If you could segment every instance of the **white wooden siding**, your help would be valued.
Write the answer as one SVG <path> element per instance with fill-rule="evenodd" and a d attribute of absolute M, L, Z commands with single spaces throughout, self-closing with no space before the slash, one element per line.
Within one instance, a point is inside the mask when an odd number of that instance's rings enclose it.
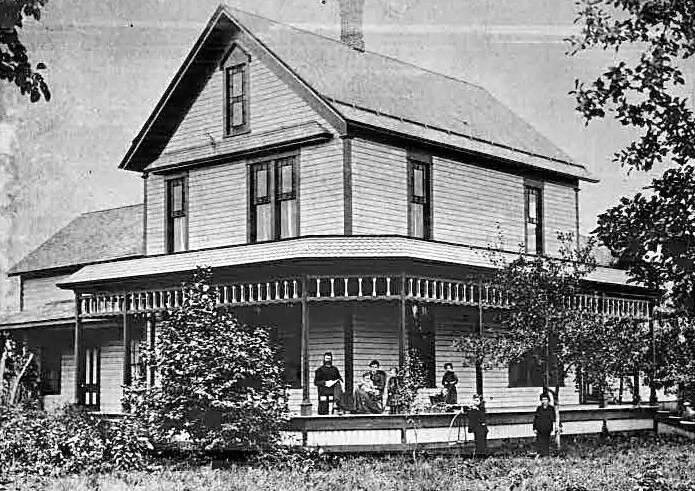
<path fill-rule="evenodd" d="M 389 146 L 360 139 L 354 139 L 352 145 L 352 205 L 353 231 L 354 235 L 385 234 L 408 235 L 407 211 L 407 157 L 404 149 Z"/>
<path fill-rule="evenodd" d="M 310 317 L 309 322 L 309 351 L 310 381 L 309 379 L 311 400 L 316 410 L 316 389 L 313 383 L 314 371 L 323 364 L 323 357 L 325 352 L 331 352 L 333 356 L 333 365 L 339 369 L 341 375 L 345 378 L 345 368 L 344 317 L 343 310 L 338 307 L 325 306 L 309 306 Z"/>
<path fill-rule="evenodd" d="M 74 299 L 74 293 L 70 290 L 59 289 L 56 284 L 67 279 L 70 275 L 57 275 L 43 278 L 24 279 L 23 285 L 24 310 L 30 310 L 44 305 L 51 302 L 64 301 Z"/>
<path fill-rule="evenodd" d="M 318 121 L 328 127 L 322 119 L 310 106 L 307 102 L 298 95 L 259 60 L 252 55 L 250 70 L 250 130 L 252 134 L 261 133 L 312 121 Z M 224 78 L 222 70 L 216 70 L 212 75 L 165 148 L 163 153 L 167 154 L 188 148 L 211 144 L 211 137 L 218 141 L 224 139 Z M 158 162 L 154 162 L 151 167 L 156 167 Z M 235 138 L 244 138 L 243 134 Z"/>
<path fill-rule="evenodd" d="M 121 404 L 123 377 L 123 363 L 124 355 L 123 340 L 119 338 L 119 334 L 117 330 L 109 330 L 98 344 L 101 350 L 100 393 L 100 411 L 108 413 L 119 413 L 123 410 Z"/>
<path fill-rule="evenodd" d="M 237 161 L 211 167 L 207 167 L 191 170 L 188 179 L 189 201 L 188 205 L 189 221 L 189 249 L 193 250 L 197 249 L 245 243 L 247 239 L 247 186 L 245 161 Z"/>
<path fill-rule="evenodd" d="M 485 247 L 489 245 L 498 246 L 514 250 L 524 241 L 524 189 L 523 178 L 494 170 L 441 158 L 434 156 L 432 174 L 433 239 L 443 241 Z M 498 233 L 502 232 L 502 244 Z"/>
<path fill-rule="evenodd" d="M 544 185 L 543 197 L 545 230 L 544 231 L 546 252 L 551 255 L 558 255 L 562 244 L 557 240 L 558 232 L 568 233 L 569 232 L 576 236 L 576 221 L 575 192 L 573 187 L 569 186 L 546 182 Z"/>
<path fill-rule="evenodd" d="M 436 314 L 435 319 L 436 328 L 435 339 L 436 350 L 435 354 L 437 387 L 441 388 L 441 381 L 444 374 L 444 363 L 452 363 L 459 382 L 457 386 L 458 403 L 468 403 L 476 389 L 476 382 L 475 367 L 464 367 L 462 355 L 454 346 L 454 341 L 465 335 L 474 335 L 476 327 L 477 311 L 473 309 L 466 309 L 473 311 L 471 315 L 448 313 Z"/>
<path fill-rule="evenodd" d="M 147 229 L 146 240 L 146 255 L 161 254 L 165 252 L 165 187 L 164 177 L 150 174 L 146 182 L 146 191 L 147 195 L 146 200 L 147 206 L 146 215 L 146 225 Z"/>
<path fill-rule="evenodd" d="M 542 387 L 509 387 L 509 376 L 507 368 L 494 368 L 483 372 L 483 379 L 484 393 L 488 406 L 493 407 L 536 407 L 539 403 L 539 396 L 542 391 Z M 560 400 L 561 404 L 579 404 L 579 394 L 575 387 L 574 376 L 570 374 L 566 377 L 565 386 L 560 388 Z"/>
<path fill-rule="evenodd" d="M 312 235 L 343 234 L 344 228 L 343 149 L 341 140 L 335 140 L 325 144 L 301 148 L 299 169 L 300 173 L 299 205 L 300 215 L 300 235 Z"/>
<path fill-rule="evenodd" d="M 392 367 L 397 367 L 399 360 L 398 343 L 397 306 L 374 306 L 367 308 L 362 308 L 360 312 L 355 313 L 353 319 L 353 355 L 354 377 L 355 384 L 369 368 L 369 363 L 375 359 L 379 361 L 381 369 L 386 372 Z"/>

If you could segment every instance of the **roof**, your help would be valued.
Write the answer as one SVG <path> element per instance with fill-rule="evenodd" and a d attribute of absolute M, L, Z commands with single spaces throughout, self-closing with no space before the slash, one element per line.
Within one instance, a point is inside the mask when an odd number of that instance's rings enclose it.
<path fill-rule="evenodd" d="M 421 137 L 423 128 L 437 132 L 424 138 L 437 142 L 440 136 L 455 135 L 460 139 L 453 145 L 465 150 L 487 154 L 558 172 L 585 180 L 593 180 L 583 165 L 576 163 L 552 142 L 481 87 L 373 52 L 355 50 L 336 40 L 286 25 L 249 13 L 221 5 L 218 9 L 121 163 L 121 167 L 141 169 L 159 156 L 164 147 L 162 140 L 170 137 L 193 102 L 184 89 L 199 86 L 190 79 L 204 76 L 205 70 L 200 68 L 201 64 L 215 65 L 223 55 L 220 39 L 230 39 L 220 34 L 223 29 L 231 30 L 228 24 L 230 20 L 244 30 L 316 94 L 320 100 L 347 121 L 372 124 L 378 128 L 388 127 L 390 120 L 403 123 L 397 130 L 406 135 Z M 179 110 L 173 115 L 167 106 L 176 106 Z M 152 153 L 153 144 L 159 152 Z"/>
<path fill-rule="evenodd" d="M 76 266 L 143 255 L 143 204 L 122 207 L 91 212 L 80 215 L 9 269 L 8 276 L 31 272 Z"/>
<path fill-rule="evenodd" d="M 395 236 L 315 236 L 265 243 L 231 246 L 205 250 L 145 257 L 124 261 L 88 265 L 58 285 L 64 288 L 128 278 L 141 278 L 170 273 L 182 273 L 195 270 L 198 265 L 216 268 L 290 260 L 311 259 L 388 259 L 401 258 L 486 268 L 493 267 L 487 248 L 481 248 Z M 587 279 L 594 282 L 616 285 L 628 285 L 628 275 L 623 271 L 599 266 Z M 503 253 L 511 261 L 517 254 Z"/>
<path fill-rule="evenodd" d="M 51 302 L 34 309 L 8 313 L 4 314 L 0 314 L 0 326 L 4 329 L 26 327 L 52 326 L 62 322 L 67 323 L 74 322 L 75 316 L 75 304 L 74 300 L 69 300 L 65 301 Z"/>

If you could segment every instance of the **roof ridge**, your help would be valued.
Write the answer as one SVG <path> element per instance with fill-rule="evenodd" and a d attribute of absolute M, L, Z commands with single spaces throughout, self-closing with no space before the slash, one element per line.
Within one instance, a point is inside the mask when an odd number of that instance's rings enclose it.
<path fill-rule="evenodd" d="M 106 208 L 84 212 L 76 216 L 73 220 L 75 220 L 82 216 L 98 213 L 101 213 L 109 211 L 118 210 L 128 208 L 139 207 L 143 206 L 143 203 L 137 203 L 133 204 L 114 207 L 110 208 Z"/>
<path fill-rule="evenodd" d="M 269 18 L 262 15 L 224 4 L 224 7 L 231 10 L 235 10 L 244 14 L 254 16 L 269 22 L 289 28 L 296 31 L 318 37 L 335 43 L 348 50 L 364 53 L 376 56 L 407 66 L 435 75 L 443 77 L 453 81 L 471 86 L 489 93 L 483 86 L 457 77 L 439 72 L 435 70 L 423 67 L 412 62 L 405 61 L 401 59 L 379 52 L 366 49 L 363 51 L 356 50 L 346 45 L 339 40 L 319 33 L 298 27 Z"/>

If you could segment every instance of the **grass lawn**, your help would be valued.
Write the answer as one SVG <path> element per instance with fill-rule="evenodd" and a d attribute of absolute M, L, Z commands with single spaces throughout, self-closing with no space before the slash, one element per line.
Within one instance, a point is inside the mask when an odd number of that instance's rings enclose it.
<path fill-rule="evenodd" d="M 209 466 L 182 468 L 178 466 L 159 466 L 148 472 L 119 473 L 48 478 L 16 477 L 0 489 L 25 491 L 39 489 L 73 491 L 93 490 L 108 491 L 132 490 L 153 491 L 167 490 L 190 491 L 246 490 L 318 490 L 335 491 L 370 490 L 559 490 L 563 491 L 598 490 L 631 490 L 638 491 L 695 490 L 695 448 L 693 442 L 659 441 L 652 438 L 634 438 L 595 444 L 586 443 L 569 446 L 563 455 L 535 460 L 531 455 L 518 452 L 498 455 L 479 461 L 454 456 L 419 457 L 415 463 L 411 456 L 321 458 L 301 461 L 296 466 L 282 465 L 270 468 L 232 464 L 222 469 L 213 469 Z"/>

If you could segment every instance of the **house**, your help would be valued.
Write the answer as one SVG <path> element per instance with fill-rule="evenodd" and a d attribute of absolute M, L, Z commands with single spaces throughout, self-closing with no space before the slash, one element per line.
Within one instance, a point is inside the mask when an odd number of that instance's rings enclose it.
<path fill-rule="evenodd" d="M 483 390 L 491 408 L 533 407 L 541 379 L 530 364 L 479 373 L 463 366 L 451 342 L 459 336 L 480 334 L 498 325 L 506 295 L 484 280 L 493 267 L 486 252 L 491 243 L 510 258 L 522 246 L 528 254 L 559 255 L 558 231 L 578 234 L 580 185 L 595 182 L 589 172 L 481 87 L 364 50 L 360 29 L 360 1 L 342 0 L 342 40 L 335 40 L 220 5 L 119 165 L 121 169 L 142 175 L 144 186 L 143 205 L 83 215 L 13 267 L 10 273 L 22 278 L 21 310 L 0 320 L 0 327 L 17 329 L 29 345 L 42 348 L 43 372 L 61 398 L 108 413 L 120 411 L 121 386 L 129 384 L 137 365 L 137 345 L 154 340 L 159 312 L 181 303 L 181 285 L 199 265 L 211 266 L 222 305 L 231 306 L 241 320 L 272 325 L 283 356 L 292 412 L 307 415 L 317 412 L 312 377 L 326 351 L 331 351 L 349 390 L 373 358 L 386 368 L 401 364 L 409 346 L 420 349 L 430 387 L 438 385 L 445 361 L 455 363 L 461 395 Z M 608 315 L 648 318 L 651 307 L 649 292 L 629 284 L 623 271 L 600 266 L 588 279 L 582 303 Z M 583 403 L 590 395 L 582 389 L 564 397 L 566 402 Z"/>

